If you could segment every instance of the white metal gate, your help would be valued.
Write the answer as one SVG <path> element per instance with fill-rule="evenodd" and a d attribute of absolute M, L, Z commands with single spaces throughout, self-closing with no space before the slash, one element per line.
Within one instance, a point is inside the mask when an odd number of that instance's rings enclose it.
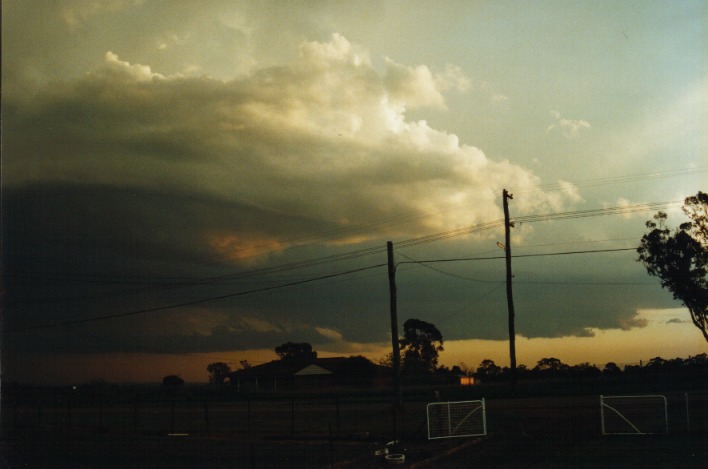
<path fill-rule="evenodd" d="M 660 395 L 616 396 L 601 396 L 600 397 L 602 435 L 615 434 L 668 434 L 668 417 L 666 396 Z"/>
<path fill-rule="evenodd" d="M 460 437 L 482 436 L 487 434 L 486 423 L 486 411 L 484 399 L 472 401 L 444 402 L 428 403 L 427 408 L 428 439 L 434 439 Z"/>

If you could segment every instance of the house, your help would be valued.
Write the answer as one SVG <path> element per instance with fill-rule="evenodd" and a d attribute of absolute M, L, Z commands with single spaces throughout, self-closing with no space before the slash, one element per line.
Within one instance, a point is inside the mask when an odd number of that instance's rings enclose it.
<path fill-rule="evenodd" d="M 316 358 L 308 360 L 295 360 L 281 359 L 235 371 L 229 375 L 230 382 L 241 389 L 262 390 L 301 389 L 342 386 L 373 386 L 391 384 L 391 369 L 373 363 L 364 357 L 349 357 Z"/>
<path fill-rule="evenodd" d="M 459 375 L 459 384 L 463 386 L 469 386 L 479 384 L 479 379 L 471 375 Z"/>

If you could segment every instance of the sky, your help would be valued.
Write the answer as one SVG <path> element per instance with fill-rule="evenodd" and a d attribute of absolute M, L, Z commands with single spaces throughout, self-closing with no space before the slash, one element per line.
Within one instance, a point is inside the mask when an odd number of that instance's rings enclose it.
<path fill-rule="evenodd" d="M 206 382 L 206 366 L 213 361 L 262 363 L 277 358 L 273 348 L 285 342 L 309 342 L 321 357 L 363 355 L 377 361 L 389 352 L 391 337 L 386 242 L 394 243 L 399 326 L 412 317 L 435 324 L 445 337 L 441 364 L 477 366 L 484 358 L 509 366 L 505 271 L 502 190 L 510 191 L 517 361 L 531 367 L 543 357 L 557 357 L 566 363 L 625 364 L 706 353 L 708 346 L 684 307 L 637 263 L 635 249 L 655 211 L 665 210 L 673 227 L 686 220 L 680 208 L 684 198 L 706 189 L 705 132 L 707 90 L 703 26 L 707 15 L 705 2 L 463 1 L 313 1 L 7 0 L 2 4 L 2 254 L 3 258 L 2 379 L 32 382 L 73 383 L 91 380 L 158 382 L 167 374 L 179 374 L 189 382 Z"/>

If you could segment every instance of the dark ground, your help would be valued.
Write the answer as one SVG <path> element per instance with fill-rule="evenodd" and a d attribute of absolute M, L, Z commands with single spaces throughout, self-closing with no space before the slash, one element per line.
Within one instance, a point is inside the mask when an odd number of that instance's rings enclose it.
<path fill-rule="evenodd" d="M 393 418 L 390 404 L 374 399 L 362 398 L 352 401 L 314 399 L 211 402 L 207 419 L 201 401 L 189 401 L 173 403 L 156 400 L 140 403 L 138 427 L 134 427 L 134 408 L 130 402 L 74 402 L 73 407 L 60 399 L 41 407 L 26 398 L 21 405 L 5 405 L 2 417 L 3 431 L 0 440 L 0 468 L 297 468 L 301 467 L 378 468 L 392 466 L 373 454 L 394 437 Z M 601 435 L 599 395 L 486 399 L 488 435 L 484 437 L 427 440 L 425 402 L 407 402 L 398 414 L 396 430 L 401 443 L 390 450 L 406 454 L 406 463 L 397 467 L 438 468 L 485 467 L 705 467 L 708 460 L 708 391 L 692 391 L 690 395 L 690 420 L 686 419 L 685 393 L 669 392 L 669 435 Z"/>

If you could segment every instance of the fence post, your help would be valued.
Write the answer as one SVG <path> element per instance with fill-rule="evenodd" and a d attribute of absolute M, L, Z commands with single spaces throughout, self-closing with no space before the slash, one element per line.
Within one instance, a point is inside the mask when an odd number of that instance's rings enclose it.
<path fill-rule="evenodd" d="M 252 430 L 251 425 L 251 395 L 250 391 L 248 392 L 247 393 L 247 426 L 249 434 L 250 434 Z"/>
<path fill-rule="evenodd" d="M 138 434 L 139 424 L 139 392 L 136 391 L 134 403 L 134 433 Z"/>
<path fill-rule="evenodd" d="M 295 429 L 295 400 L 293 395 L 291 398 L 291 438 L 294 439 Z"/>
<path fill-rule="evenodd" d="M 170 433 L 174 433 L 175 417 L 175 398 L 173 394 L 171 402 L 171 412 L 170 429 Z"/>
<path fill-rule="evenodd" d="M 332 428 L 331 423 L 328 423 L 329 438 L 330 466 L 332 468 L 334 468 L 334 452 L 333 443 Z"/>
<path fill-rule="evenodd" d="M 103 395 L 102 391 L 99 391 L 99 431 L 103 431 Z"/>
<path fill-rule="evenodd" d="M 72 398 L 72 394 L 70 393 L 69 392 L 67 399 L 67 426 L 69 430 L 72 428 L 72 401 L 71 403 Z"/>
<path fill-rule="evenodd" d="M 17 428 L 20 426 L 19 419 L 19 397 L 15 393 L 12 398 L 12 416 L 13 428 Z"/>
<path fill-rule="evenodd" d="M 341 428 L 340 407 L 340 403 L 339 396 L 335 396 L 336 415 L 337 435 L 341 437 Z"/>
<path fill-rule="evenodd" d="M 210 429 L 209 416 L 208 401 L 205 397 L 204 402 L 204 414 L 206 429 L 207 435 L 210 436 Z"/>

